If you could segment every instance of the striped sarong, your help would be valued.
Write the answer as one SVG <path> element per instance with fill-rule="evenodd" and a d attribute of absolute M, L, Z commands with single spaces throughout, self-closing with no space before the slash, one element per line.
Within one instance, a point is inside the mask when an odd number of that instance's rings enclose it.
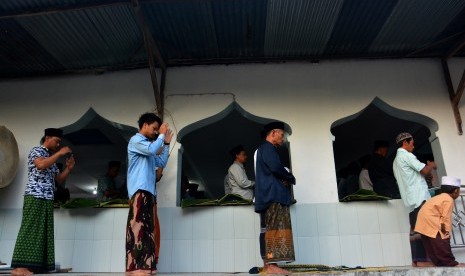
<path fill-rule="evenodd" d="M 278 203 L 272 203 L 268 208 L 265 213 L 261 215 L 262 224 L 264 232 L 261 236 L 261 247 L 263 247 L 261 254 L 265 263 L 291 262 L 295 261 L 295 256 L 293 242 L 292 230 L 290 212 L 289 206 L 285 206 Z"/>
<path fill-rule="evenodd" d="M 138 270 L 146 270 L 152 272 L 156 271 L 156 264 L 158 255 L 156 251 L 159 241 L 157 230 L 157 208 L 155 197 L 149 192 L 142 190 L 138 190 L 131 199 L 131 202 L 128 217 L 126 233 L 126 272 Z"/>
<path fill-rule="evenodd" d="M 53 200 L 40 199 L 26 194 L 24 198 L 23 212 L 21 226 L 17 238 L 13 254 L 11 265 L 12 268 L 27 268 L 32 271 L 37 272 L 43 272 L 55 270 L 54 232 Z"/>

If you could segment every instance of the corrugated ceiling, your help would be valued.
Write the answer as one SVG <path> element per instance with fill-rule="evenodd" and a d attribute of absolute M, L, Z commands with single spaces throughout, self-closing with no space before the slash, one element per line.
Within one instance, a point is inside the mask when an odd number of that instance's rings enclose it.
<path fill-rule="evenodd" d="M 217 64 L 298 60 L 318 60 L 344 58 L 365 58 L 442 57 L 457 48 L 455 56 L 465 56 L 465 0 L 241 0 L 139 0 L 144 22 L 161 54 L 161 58 L 168 67 L 201 64 Z M 24 77 L 66 73 L 79 73 L 98 70 L 112 70 L 147 67 L 147 53 L 140 21 L 130 0 L 4 0 L 0 2 L 0 78 Z"/>

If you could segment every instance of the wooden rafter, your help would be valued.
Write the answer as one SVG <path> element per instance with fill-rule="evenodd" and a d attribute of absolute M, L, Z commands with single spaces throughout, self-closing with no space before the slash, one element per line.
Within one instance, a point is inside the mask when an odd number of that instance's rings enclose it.
<path fill-rule="evenodd" d="M 459 85 L 456 90 L 454 90 L 450 73 L 449 67 L 446 59 L 441 59 L 442 66 L 446 84 L 453 111 L 459 135 L 463 135 L 462 122 L 460 112 L 458 106 L 465 87 L 465 69 L 464 71 Z"/>
<path fill-rule="evenodd" d="M 148 58 L 149 68 L 155 98 L 155 102 L 156 108 L 161 118 L 163 119 L 164 109 L 164 89 L 166 73 L 166 64 L 163 59 L 150 31 L 146 23 L 140 4 L 139 0 L 132 0 L 133 8 L 144 38 L 144 43 Z M 158 63 L 162 71 L 161 85 L 159 88 L 156 72 L 156 63 Z"/>
<path fill-rule="evenodd" d="M 458 40 L 456 44 L 447 52 L 445 56 L 446 58 L 450 58 L 452 57 L 458 52 L 465 46 L 465 34 L 463 34 Z"/>

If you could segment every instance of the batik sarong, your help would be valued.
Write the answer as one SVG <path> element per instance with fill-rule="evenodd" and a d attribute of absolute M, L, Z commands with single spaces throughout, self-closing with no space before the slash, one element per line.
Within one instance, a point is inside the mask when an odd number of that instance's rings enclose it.
<path fill-rule="evenodd" d="M 261 217 L 265 220 L 264 224 L 265 228 L 264 239 L 262 238 L 264 242 L 264 252 L 261 253 L 265 263 L 292 262 L 295 261 L 295 256 L 293 242 L 292 230 L 289 206 L 285 206 L 278 203 L 272 203 Z"/>
<path fill-rule="evenodd" d="M 155 197 L 151 193 L 142 190 L 138 190 L 131 199 L 131 203 L 128 216 L 126 235 L 126 271 L 143 270 L 156 271 L 156 249 L 158 241 L 156 243 L 156 220 L 157 216 L 156 203 Z"/>
<path fill-rule="evenodd" d="M 11 265 L 12 268 L 27 268 L 34 272 L 45 272 L 55 270 L 54 234 L 54 225 L 53 200 L 40 199 L 29 195 L 25 195 L 24 199 L 22 219 L 21 225 L 18 234 L 13 254 Z"/>

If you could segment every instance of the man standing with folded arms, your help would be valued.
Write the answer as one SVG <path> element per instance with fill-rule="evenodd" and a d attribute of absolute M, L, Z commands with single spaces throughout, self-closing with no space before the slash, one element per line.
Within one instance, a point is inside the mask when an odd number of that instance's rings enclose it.
<path fill-rule="evenodd" d="M 255 155 L 255 171 L 256 175 L 255 192 L 255 212 L 259 213 L 261 229 L 259 238 L 260 246 L 260 251 L 264 264 L 264 273 L 269 274 L 290 274 L 290 272 L 276 265 L 281 262 L 293 262 L 295 259 L 290 212 L 290 206 L 292 203 L 292 197 L 289 186 L 295 184 L 295 178 L 282 164 L 277 149 L 284 141 L 284 123 L 280 122 L 272 122 L 264 126 L 265 140 L 258 148 Z"/>

